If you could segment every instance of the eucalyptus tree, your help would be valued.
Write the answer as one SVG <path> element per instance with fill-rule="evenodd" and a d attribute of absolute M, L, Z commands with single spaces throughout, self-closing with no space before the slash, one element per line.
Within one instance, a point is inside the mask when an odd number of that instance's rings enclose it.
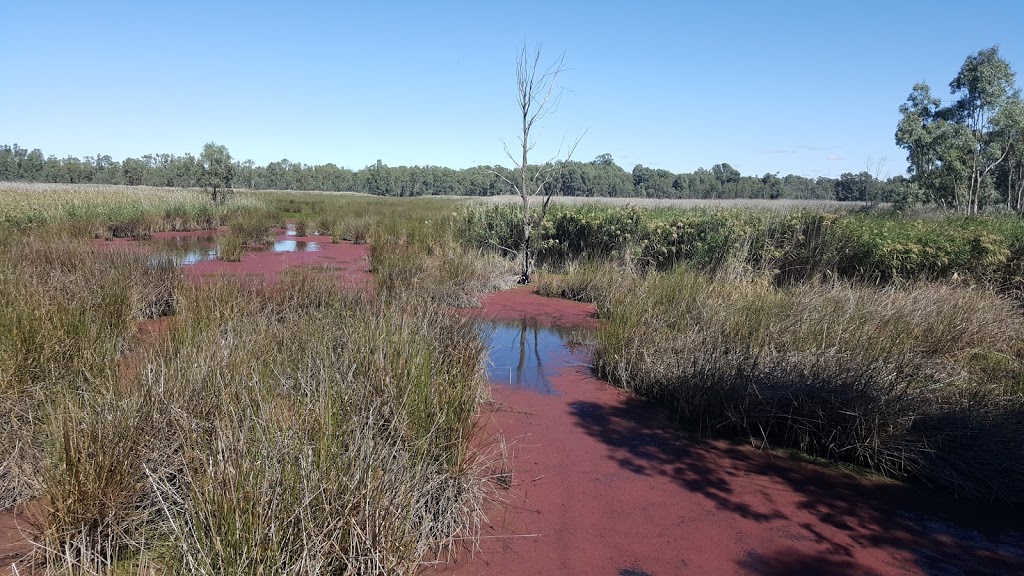
<path fill-rule="evenodd" d="M 994 191 L 993 178 L 994 170 L 1010 156 L 1024 133 L 1018 126 L 1023 123 L 1015 113 L 1020 104 L 1020 92 L 1015 83 L 1015 75 L 1008 62 L 1001 57 L 997 47 L 990 47 L 968 56 L 949 86 L 955 100 L 945 107 L 925 83 L 916 84 L 906 102 L 900 106 L 901 117 L 895 135 L 896 143 L 908 151 L 909 172 L 915 182 L 921 184 L 937 202 L 947 202 L 969 214 L 977 213 L 987 199 L 985 194 Z"/>
<path fill-rule="evenodd" d="M 203 186 L 212 189 L 211 199 L 215 202 L 225 202 L 227 198 L 226 191 L 230 186 L 234 175 L 234 164 L 226 146 L 210 142 L 205 145 L 200 156 L 200 162 Z M 218 189 L 223 190 L 219 195 Z"/>
<path fill-rule="evenodd" d="M 1002 137 L 1001 141 L 1006 148 L 1006 159 L 999 169 L 997 179 L 1000 189 L 1005 190 L 1005 200 L 1007 208 L 1013 209 L 1019 213 L 1024 213 L 1024 102 L 1018 97 L 1010 100 L 1002 109 L 999 115 L 994 121 Z"/>

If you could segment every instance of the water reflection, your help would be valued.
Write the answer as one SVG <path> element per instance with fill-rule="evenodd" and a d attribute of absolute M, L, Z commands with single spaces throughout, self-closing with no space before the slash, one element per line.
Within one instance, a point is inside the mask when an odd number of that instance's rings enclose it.
<path fill-rule="evenodd" d="M 487 371 L 489 380 L 494 383 L 508 385 L 545 394 L 557 393 L 551 378 L 564 368 L 582 360 L 578 349 L 570 344 L 571 333 L 540 325 L 533 321 L 524 320 L 517 322 L 484 323 L 484 334 L 489 344 Z"/>
<path fill-rule="evenodd" d="M 292 240 L 276 240 L 273 245 L 273 252 L 311 252 L 318 251 L 321 245 L 317 242 L 312 242 Z"/>
<path fill-rule="evenodd" d="M 144 241 L 153 248 L 156 253 L 152 258 L 153 264 L 168 262 L 178 266 L 190 266 L 206 261 L 217 260 L 219 255 L 216 236 L 185 236 L 160 238 Z M 276 240 L 271 246 L 251 248 L 253 250 L 270 250 L 275 253 L 296 252 L 315 252 L 321 249 L 321 243 L 292 239 Z"/>
<path fill-rule="evenodd" d="M 155 239 L 149 241 L 158 252 L 153 258 L 154 263 L 170 261 L 179 266 L 193 265 L 205 261 L 216 260 L 218 256 L 218 250 L 213 236 L 188 236 L 186 237 L 175 237 Z"/>

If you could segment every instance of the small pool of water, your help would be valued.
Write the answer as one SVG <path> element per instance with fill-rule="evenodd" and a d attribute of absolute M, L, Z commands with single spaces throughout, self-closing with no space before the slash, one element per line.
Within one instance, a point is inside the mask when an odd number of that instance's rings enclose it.
<path fill-rule="evenodd" d="M 192 236 L 170 237 L 140 241 L 151 247 L 154 251 L 153 262 L 159 262 L 171 261 L 178 266 L 190 266 L 206 261 L 218 260 L 219 251 L 217 244 L 217 237 L 212 236 Z M 276 240 L 272 245 L 263 250 L 279 253 L 292 252 L 315 252 L 321 249 L 321 243 L 290 239 Z"/>
<path fill-rule="evenodd" d="M 290 239 L 285 240 L 279 240 L 275 241 L 272 248 L 273 252 L 312 252 L 319 251 L 321 247 L 320 243 L 316 242 L 301 241 Z"/>
<path fill-rule="evenodd" d="M 204 261 L 217 260 L 218 252 L 215 236 L 210 236 L 189 236 L 162 238 L 142 241 L 148 244 L 153 248 L 155 253 L 153 257 L 154 261 L 170 261 L 179 266 L 190 266 Z"/>
<path fill-rule="evenodd" d="M 586 357 L 583 347 L 577 343 L 578 333 L 547 327 L 525 319 L 518 322 L 482 322 L 481 326 L 488 346 L 487 376 L 492 383 L 547 394 L 557 394 L 552 378 L 564 369 L 584 362 Z"/>

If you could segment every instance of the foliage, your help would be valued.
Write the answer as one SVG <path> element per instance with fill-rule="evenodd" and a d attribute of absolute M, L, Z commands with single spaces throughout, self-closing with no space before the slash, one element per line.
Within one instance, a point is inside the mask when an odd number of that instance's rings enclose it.
<path fill-rule="evenodd" d="M 630 173 L 617 165 L 610 154 L 602 154 L 590 162 L 568 160 L 549 165 L 530 165 L 527 169 L 553 168 L 554 176 L 546 188 L 558 196 L 610 198 L 640 197 L 678 199 L 834 199 L 847 192 L 837 190 L 838 179 L 825 177 L 811 178 L 790 174 L 741 175 L 727 163 L 718 164 L 709 169 L 701 168 L 691 173 L 678 173 L 636 165 Z M 459 170 L 437 166 L 390 166 L 381 161 L 357 170 L 340 167 L 334 164 L 312 165 L 282 159 L 259 167 L 252 160 L 232 161 L 227 180 L 218 180 L 220 188 L 226 185 L 254 190 L 273 190 L 359 192 L 387 196 L 494 196 L 512 193 L 506 181 L 514 181 L 521 176 L 520 171 L 499 166 L 478 166 Z M 0 145 L 0 181 L 115 184 L 177 187 L 212 187 L 207 180 L 203 161 L 189 154 L 180 156 L 164 153 L 115 161 L 108 156 L 77 158 L 44 157 L 38 149 L 29 151 L 16 145 Z M 897 202 L 903 192 L 899 177 L 883 180 L 869 174 L 865 184 L 870 190 L 868 201 Z"/>
<path fill-rule="evenodd" d="M 226 147 L 210 142 L 205 145 L 199 159 L 201 170 L 201 185 L 212 190 L 211 197 L 214 202 L 225 202 L 227 198 L 227 190 L 230 186 L 234 175 L 234 167 L 231 156 Z"/>
<path fill-rule="evenodd" d="M 791 446 L 816 455 L 852 462 L 897 477 L 911 477 L 952 492 L 975 498 L 1019 502 L 1024 488 L 1024 362 L 1024 321 L 1011 303 L 984 291 L 925 284 L 881 291 L 873 288 L 803 284 L 779 289 L 731 276 L 727 280 L 682 269 L 667 275 L 655 275 L 610 292 L 600 307 L 602 322 L 595 357 L 598 372 L 612 383 L 667 404 L 686 427 L 717 435 L 743 435 L 773 445 Z"/>
<path fill-rule="evenodd" d="M 899 109 L 902 116 L 895 133 L 896 143 L 907 150 L 912 180 L 925 188 L 933 201 L 954 207 L 968 214 L 974 214 L 986 205 L 1000 203 L 1019 212 L 1024 209 L 1020 188 L 1014 188 L 1012 173 L 1019 167 L 1019 154 L 1013 151 L 1024 146 L 1024 108 L 1014 72 L 999 53 L 998 47 L 990 47 L 968 56 L 949 87 L 956 99 L 945 107 L 925 83 L 915 84 L 907 100 Z M 999 180 L 1005 181 L 1005 188 L 994 184 Z"/>
<path fill-rule="evenodd" d="M 1024 222 L 1011 216 L 967 219 L 948 215 L 918 219 L 890 212 L 840 214 L 807 209 L 787 211 L 727 209 L 649 209 L 589 205 L 554 205 L 539 235 L 538 263 L 555 269 L 577 261 L 608 259 L 650 269 L 665 270 L 681 265 L 713 272 L 734 267 L 764 275 L 776 284 L 833 277 L 872 283 L 906 282 L 921 279 L 954 279 L 990 282 L 1000 286 L 1013 280 L 1011 265 L 1024 254 Z M 460 213 L 460 234 L 476 247 L 502 254 L 517 244 L 521 232 L 517 225 L 518 207 L 508 205 L 467 208 Z"/>

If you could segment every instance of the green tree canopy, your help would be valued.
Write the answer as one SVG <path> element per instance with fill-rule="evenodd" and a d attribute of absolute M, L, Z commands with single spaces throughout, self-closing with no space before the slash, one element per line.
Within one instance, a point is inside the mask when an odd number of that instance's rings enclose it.
<path fill-rule="evenodd" d="M 217 194 L 219 190 L 225 190 L 230 187 L 234 174 L 234 167 L 231 156 L 226 146 L 211 142 L 204 145 L 200 158 L 201 173 L 203 186 L 212 189 L 212 198 L 214 202 L 226 200 L 226 193 Z"/>

